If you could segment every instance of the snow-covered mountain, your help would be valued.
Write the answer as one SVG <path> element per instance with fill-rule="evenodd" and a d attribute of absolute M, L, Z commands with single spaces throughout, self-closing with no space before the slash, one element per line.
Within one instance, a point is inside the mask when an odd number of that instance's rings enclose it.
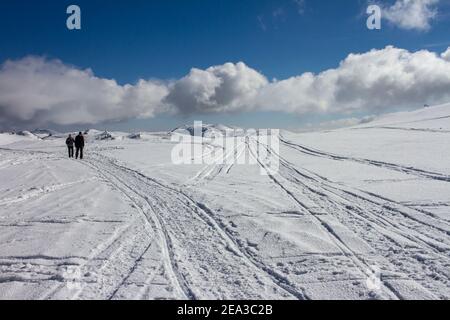
<path fill-rule="evenodd" d="M 40 138 L 44 139 L 50 137 L 59 135 L 59 133 L 57 131 L 49 129 L 36 129 L 30 132 Z"/>
<path fill-rule="evenodd" d="M 20 136 L 22 136 L 30 138 L 38 138 L 38 136 L 34 134 L 29 131 L 23 130 L 25 131 L 19 131 L 14 134 L 16 134 Z"/>
<path fill-rule="evenodd" d="M 190 125 L 186 125 L 173 129 L 170 133 L 183 134 L 187 134 L 193 136 L 198 132 L 198 135 L 207 138 L 212 138 L 220 136 L 233 136 L 238 134 L 242 134 L 243 129 L 236 127 L 231 127 L 219 124 L 202 124 L 201 128 Z"/>
<path fill-rule="evenodd" d="M 90 129 L 85 131 L 84 132 L 85 139 L 92 141 L 107 141 L 118 140 L 122 140 L 130 135 L 129 133 L 124 132 L 108 131 L 106 130 L 102 131 L 94 129 Z"/>

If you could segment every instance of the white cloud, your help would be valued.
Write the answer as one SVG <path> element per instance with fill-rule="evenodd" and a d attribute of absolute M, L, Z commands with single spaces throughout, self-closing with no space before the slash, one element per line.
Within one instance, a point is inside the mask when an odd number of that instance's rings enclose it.
<path fill-rule="evenodd" d="M 241 63 L 235 65 L 230 63 L 205 70 L 193 69 L 188 76 L 178 81 L 171 90 L 166 102 L 171 103 L 182 113 L 209 112 L 250 111 L 254 110 L 275 111 L 300 114 L 313 113 L 330 113 L 349 114 L 353 112 L 367 111 L 379 113 L 392 108 L 421 106 L 425 103 L 432 104 L 450 101 L 450 62 L 444 59 L 446 53 L 441 56 L 426 50 L 413 52 L 389 46 L 383 49 L 360 54 L 351 54 L 334 69 L 330 69 L 318 74 L 307 73 L 279 81 L 268 82 L 263 75 Z"/>
<path fill-rule="evenodd" d="M 256 100 L 258 107 L 265 109 L 273 109 L 301 114 L 308 113 L 350 113 L 354 111 L 364 111 L 377 112 L 384 111 L 389 108 L 418 106 L 426 103 L 430 104 L 446 102 L 450 101 L 450 63 L 434 53 L 424 50 L 413 53 L 405 50 L 389 46 L 384 49 L 371 51 L 363 54 L 351 54 L 335 69 L 331 69 L 316 75 L 308 73 L 281 81 L 273 82 L 261 89 Z"/>
<path fill-rule="evenodd" d="M 391 6 L 384 6 L 382 10 L 382 17 L 400 28 L 408 30 L 415 30 L 426 31 L 430 29 L 432 20 L 436 18 L 438 11 L 436 6 L 440 0 L 396 0 L 395 4 Z"/>
<path fill-rule="evenodd" d="M 205 70 L 196 69 L 192 69 L 188 75 L 181 79 L 171 86 L 170 92 L 165 101 L 174 106 L 183 113 L 187 114 L 195 112 L 205 112 L 210 113 L 240 111 L 248 108 L 252 105 L 254 100 L 260 89 L 267 85 L 268 81 L 263 75 L 247 66 L 244 63 L 240 62 L 236 64 L 228 63 L 223 65 L 211 67 Z"/>
<path fill-rule="evenodd" d="M 445 60 L 450 62 L 450 46 L 445 52 L 441 54 L 441 57 Z"/>
<path fill-rule="evenodd" d="M 0 69 L 0 122 L 11 126 L 15 124 L 93 124 L 106 121 L 117 121 L 140 117 L 152 117 L 159 113 L 169 111 L 187 115 L 195 114 L 256 111 L 275 111 L 296 114 L 321 114 L 350 115 L 363 112 L 377 114 L 393 108 L 409 108 L 450 102 L 450 48 L 440 55 L 426 50 L 413 52 L 389 46 L 383 49 L 357 54 L 351 54 L 334 69 L 330 69 L 318 74 L 306 73 L 283 80 L 268 81 L 264 75 L 241 62 L 236 64 L 229 63 L 204 69 L 193 69 L 185 77 L 173 82 L 150 81 L 140 80 L 136 85 L 119 85 L 115 81 L 96 77 L 91 70 L 82 70 L 66 65 L 59 61 L 30 57 L 21 60 L 5 62 Z"/>
<path fill-rule="evenodd" d="M 104 121 L 112 121 L 143 116 L 151 116 L 165 109 L 160 101 L 167 93 L 167 86 L 155 81 L 140 81 L 135 85 L 118 85 L 115 80 L 102 79 L 94 76 L 91 70 L 81 70 L 64 64 L 57 60 L 49 60 L 39 57 L 28 57 L 21 60 L 5 62 L 0 69 L 0 120 L 17 123 L 18 122 L 41 124 L 53 123 L 64 125 L 81 123 L 86 124 L 92 124 Z"/>

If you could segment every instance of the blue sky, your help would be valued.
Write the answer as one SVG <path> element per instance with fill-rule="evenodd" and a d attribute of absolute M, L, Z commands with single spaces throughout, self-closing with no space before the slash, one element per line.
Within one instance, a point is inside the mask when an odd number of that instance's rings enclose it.
<path fill-rule="evenodd" d="M 69 1 L 53 0 L 41 1 L 5 0 L 0 2 L 0 61 L 20 59 L 29 55 L 44 56 L 82 69 L 91 68 L 97 77 L 117 80 L 120 85 L 133 84 L 140 79 L 175 80 L 187 75 L 192 67 L 203 69 L 228 62 L 242 62 L 270 79 L 285 79 L 307 72 L 317 73 L 330 68 L 338 68 L 339 62 L 352 53 L 364 53 L 374 48 L 383 49 L 389 44 L 412 52 L 422 49 L 442 53 L 450 46 L 449 1 L 442 1 L 438 4 L 439 12 L 428 31 L 402 29 L 384 21 L 382 30 L 371 31 L 366 28 L 366 1 L 352 0 L 329 1 L 319 0 L 305 0 L 302 5 L 292 0 L 231 0 L 147 1 L 141 0 L 121 1 L 79 0 Z M 256 127 L 272 126 L 292 128 L 306 123 L 332 119 L 340 116 L 335 114 L 317 115 L 257 111 L 225 113 L 207 116 L 195 113 L 185 117 L 172 114 L 160 115 L 153 119 L 123 121 L 118 124 L 101 124 L 106 127 L 124 129 L 165 129 L 177 124 L 195 119 Z M 82 11 L 82 31 L 69 31 L 65 26 L 67 15 L 65 11 L 69 4 L 78 4 Z M 396 1 L 386 1 L 382 3 L 391 4 Z M 355 114 L 364 115 L 366 110 Z"/>

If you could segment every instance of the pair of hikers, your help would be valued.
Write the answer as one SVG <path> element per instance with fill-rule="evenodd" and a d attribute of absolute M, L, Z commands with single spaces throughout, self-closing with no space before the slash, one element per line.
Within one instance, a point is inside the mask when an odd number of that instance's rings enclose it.
<path fill-rule="evenodd" d="M 84 144 L 85 146 L 84 138 L 82 132 L 78 132 L 80 133 L 74 139 L 70 133 L 69 136 L 66 140 L 66 144 L 68 148 L 69 158 L 73 158 L 74 154 L 74 146 L 75 144 L 76 151 L 75 156 L 77 160 L 79 156 L 81 160 L 82 158 L 83 160 L 83 154 Z"/>

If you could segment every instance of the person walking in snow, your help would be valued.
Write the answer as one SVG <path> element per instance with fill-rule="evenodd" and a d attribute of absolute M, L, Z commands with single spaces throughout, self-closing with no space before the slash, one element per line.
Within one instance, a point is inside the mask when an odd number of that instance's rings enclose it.
<path fill-rule="evenodd" d="M 76 153 L 75 156 L 77 160 L 79 155 L 81 160 L 82 158 L 83 160 L 83 151 L 85 144 L 84 138 L 81 131 L 77 136 L 76 135 L 75 142 Z"/>
<path fill-rule="evenodd" d="M 69 158 L 73 158 L 74 152 L 74 145 L 75 141 L 70 133 L 68 137 L 66 140 L 66 144 L 68 148 L 68 150 Z"/>

